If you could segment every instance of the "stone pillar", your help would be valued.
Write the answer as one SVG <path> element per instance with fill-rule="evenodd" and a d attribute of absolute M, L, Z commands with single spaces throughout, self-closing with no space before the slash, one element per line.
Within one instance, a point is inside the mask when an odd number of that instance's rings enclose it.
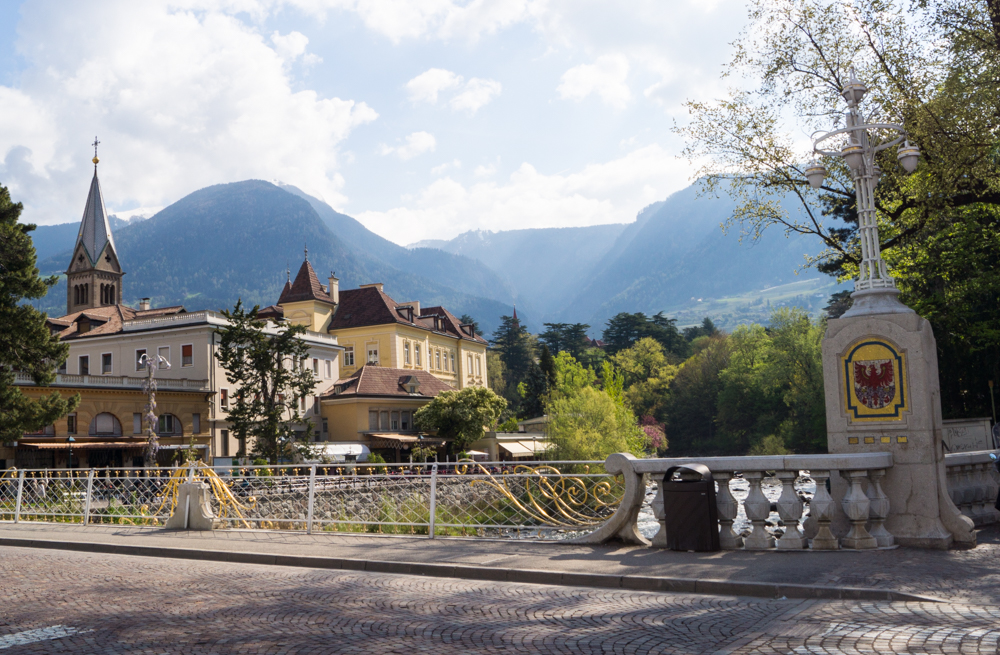
<path fill-rule="evenodd" d="M 976 544 L 972 521 L 961 515 L 948 493 L 942 436 L 942 424 L 936 343 L 929 322 L 899 303 L 867 306 L 856 291 L 855 308 L 839 319 L 830 320 L 823 344 L 823 356 L 829 453 L 892 452 L 894 465 L 886 471 L 882 487 L 890 502 L 885 527 L 900 545 L 947 549 L 953 542 Z"/>
<path fill-rule="evenodd" d="M 178 490 L 178 501 L 171 516 L 165 524 L 165 529 L 188 530 L 212 530 L 215 517 L 209 501 L 210 485 L 200 482 L 186 482 L 179 485 Z"/>
<path fill-rule="evenodd" d="M 712 475 L 718 483 L 718 492 L 716 498 L 720 529 L 720 547 L 724 550 L 735 550 L 741 548 L 743 544 L 743 538 L 734 532 L 733 527 L 734 519 L 738 516 L 739 503 L 732 494 L 730 488 L 731 472 L 719 472 Z"/>

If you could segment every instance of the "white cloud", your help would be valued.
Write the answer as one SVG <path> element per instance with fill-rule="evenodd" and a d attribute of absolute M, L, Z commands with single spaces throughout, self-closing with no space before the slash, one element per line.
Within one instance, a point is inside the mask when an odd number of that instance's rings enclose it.
<path fill-rule="evenodd" d="M 629 61 L 624 55 L 618 54 L 601 55 L 593 64 L 582 64 L 567 70 L 563 75 L 557 90 L 562 98 L 579 101 L 593 94 L 599 95 L 605 103 L 619 109 L 624 108 L 631 99 L 631 94 L 627 81 L 629 70 Z"/>
<path fill-rule="evenodd" d="M 505 230 L 535 227 L 562 227 L 633 221 L 637 212 L 644 207 L 689 184 L 689 164 L 676 158 L 657 144 L 637 149 L 618 159 L 587 166 L 575 173 L 546 175 L 525 162 L 502 184 L 485 181 L 466 186 L 449 177 L 439 178 L 412 198 L 404 198 L 404 205 L 383 212 L 369 211 L 356 215 L 368 228 L 397 243 L 404 244 L 427 238 L 451 238 L 464 231 L 476 229 Z"/>
<path fill-rule="evenodd" d="M 293 61 L 301 57 L 304 64 L 309 65 L 320 63 L 323 59 L 313 54 L 305 53 L 309 40 L 305 35 L 297 31 L 293 31 L 286 35 L 282 35 L 276 31 L 270 37 L 275 46 L 276 53 L 283 59 L 289 61 Z"/>
<path fill-rule="evenodd" d="M 410 99 L 413 103 L 424 102 L 436 104 L 440 92 L 461 86 L 463 78 L 453 72 L 438 68 L 432 68 L 408 81 L 406 85 Z"/>
<path fill-rule="evenodd" d="M 379 152 L 383 155 L 395 154 L 401 160 L 405 161 L 427 152 L 433 152 L 436 147 L 436 140 L 433 135 L 425 131 L 421 131 L 409 134 L 406 138 L 406 143 L 394 148 L 384 144 L 380 146 Z"/>
<path fill-rule="evenodd" d="M 489 177 L 494 176 L 497 170 L 495 165 L 491 164 L 489 165 L 483 165 L 477 166 L 474 171 L 474 175 L 481 178 L 485 177 Z"/>
<path fill-rule="evenodd" d="M 293 90 L 286 65 L 288 58 L 304 57 L 307 38 L 296 33 L 266 37 L 235 16 L 204 7 L 197 11 L 174 10 L 155 3 L 104 4 L 35 2 L 23 5 L 17 49 L 27 64 L 15 87 L 0 86 L 0 177 L 16 197 L 28 198 L 24 219 L 45 223 L 79 220 L 90 174 L 88 143 L 97 133 L 101 141 L 101 177 L 110 211 L 119 206 L 160 206 L 206 185 L 250 178 L 283 178 L 338 205 L 345 202 L 337 148 L 353 129 L 378 117 L 364 102 L 319 95 L 315 90 Z"/>
<path fill-rule="evenodd" d="M 500 95 L 502 88 L 501 83 L 495 80 L 472 78 L 461 93 L 452 98 L 449 104 L 455 110 L 467 110 L 474 113 Z"/>
<path fill-rule="evenodd" d="M 447 104 L 456 110 L 466 110 L 474 113 L 500 95 L 502 88 L 501 83 L 495 80 L 478 78 L 472 78 L 466 83 L 463 76 L 444 69 L 432 68 L 408 81 L 406 86 L 410 100 L 414 103 L 426 102 L 432 104 L 437 104 L 440 94 L 445 91 L 462 90 L 451 97 Z"/>
<path fill-rule="evenodd" d="M 440 165 L 433 167 L 431 170 L 432 175 L 437 176 L 441 175 L 451 168 L 459 169 L 462 167 L 462 163 L 459 159 L 455 159 L 451 162 L 446 162 Z"/>

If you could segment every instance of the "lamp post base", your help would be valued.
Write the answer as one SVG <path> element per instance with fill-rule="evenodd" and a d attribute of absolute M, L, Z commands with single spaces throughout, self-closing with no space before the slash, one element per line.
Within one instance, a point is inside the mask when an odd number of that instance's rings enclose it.
<path fill-rule="evenodd" d="M 899 314 L 914 313 L 914 310 L 902 303 L 898 298 L 900 291 L 894 288 L 880 288 L 855 291 L 850 295 L 853 301 L 852 307 L 842 315 L 842 319 L 857 316 L 884 314 Z"/>

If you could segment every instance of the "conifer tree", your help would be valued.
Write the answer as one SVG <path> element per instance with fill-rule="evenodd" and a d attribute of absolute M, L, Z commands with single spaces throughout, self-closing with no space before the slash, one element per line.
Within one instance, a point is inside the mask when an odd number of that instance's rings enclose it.
<path fill-rule="evenodd" d="M 6 443 L 17 439 L 25 433 L 43 428 L 77 407 L 79 395 L 64 399 L 57 391 L 36 400 L 26 397 L 15 384 L 15 372 L 27 373 L 35 384 L 45 386 L 54 382 L 56 369 L 67 358 L 69 347 L 50 332 L 45 323 L 46 315 L 22 301 L 42 298 L 57 281 L 55 277 L 42 279 L 36 266 L 36 252 L 29 234 L 36 226 L 17 222 L 23 207 L 21 203 L 13 203 L 6 187 L 0 186 L 0 327 L 0 440 Z"/>

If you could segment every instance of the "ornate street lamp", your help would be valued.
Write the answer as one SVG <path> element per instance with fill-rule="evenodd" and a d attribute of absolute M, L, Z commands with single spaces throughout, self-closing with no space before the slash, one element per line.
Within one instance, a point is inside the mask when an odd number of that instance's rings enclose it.
<path fill-rule="evenodd" d="M 72 461 L 72 446 L 75 442 L 75 438 L 70 435 L 67 441 L 68 445 L 68 463 L 67 468 L 71 469 L 73 468 Z"/>
<path fill-rule="evenodd" d="M 139 364 L 145 367 L 147 372 L 147 377 L 143 387 L 147 395 L 147 403 L 145 409 L 144 420 L 146 427 L 147 442 L 144 451 L 144 463 L 146 467 L 150 467 L 154 464 L 159 447 L 156 433 L 157 427 L 157 418 L 155 414 L 156 404 L 155 398 L 156 386 L 155 374 L 158 369 L 170 369 L 170 363 L 163 357 L 158 355 L 151 357 L 144 354 L 140 357 Z"/>
<path fill-rule="evenodd" d="M 869 314 L 908 313 L 913 311 L 898 300 L 899 291 L 881 256 L 874 199 L 874 191 L 882 172 L 875 162 L 876 153 L 899 144 L 897 155 L 898 161 L 905 171 L 912 174 L 918 163 L 920 150 L 906 140 L 906 134 L 902 125 L 887 123 L 866 123 L 859 106 L 868 89 L 856 76 L 852 68 L 849 81 L 841 92 L 849 107 L 846 127 L 820 135 L 814 141 L 814 152 L 826 156 L 835 156 L 843 158 L 851 172 L 855 187 L 862 255 L 859 272 L 852 295 L 853 306 L 842 316 L 846 317 Z M 818 161 L 807 168 L 805 174 L 812 188 L 820 188 L 828 172 Z M 846 135 L 847 143 L 841 151 L 820 149 L 822 142 L 839 135 Z M 887 130 L 899 136 L 889 141 L 873 145 L 870 130 Z"/>

